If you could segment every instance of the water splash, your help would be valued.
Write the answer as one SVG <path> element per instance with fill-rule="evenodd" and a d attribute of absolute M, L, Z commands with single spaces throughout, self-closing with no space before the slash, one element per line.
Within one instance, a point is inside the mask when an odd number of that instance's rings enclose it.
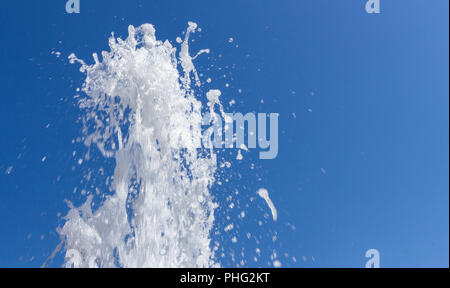
<path fill-rule="evenodd" d="M 276 221 L 277 221 L 277 211 L 272 201 L 269 196 L 268 190 L 264 188 L 260 188 L 257 192 L 258 195 L 263 199 L 264 199 L 271 211 L 273 220 Z"/>
<path fill-rule="evenodd" d="M 123 40 L 112 35 L 109 40 L 110 52 L 101 52 L 101 62 L 97 54 L 93 55 L 95 63 L 89 66 L 73 54 L 69 57 L 71 63 L 78 62 L 86 76 L 83 87 L 86 96 L 78 102 L 83 112 L 83 124 L 84 144 L 88 147 L 95 145 L 104 157 L 113 159 L 115 163 L 113 180 L 109 185 L 113 193 L 109 195 L 94 210 L 93 195 L 88 196 L 86 202 L 78 208 L 69 203 L 71 209 L 65 218 L 66 222 L 59 230 L 66 252 L 65 267 L 206 267 L 219 266 L 214 259 L 214 253 L 210 248 L 210 233 L 214 220 L 214 211 L 217 206 L 212 199 L 209 189 L 215 180 L 214 175 L 217 168 L 217 160 L 213 150 L 201 151 L 197 141 L 201 139 L 202 103 L 197 100 L 191 87 L 191 77 L 196 85 L 201 85 L 189 52 L 189 35 L 197 30 L 197 24 L 190 22 L 178 56 L 176 49 L 167 41 L 163 42 L 156 39 L 154 27 L 149 23 L 137 27 L 129 26 L 127 39 Z M 205 49 L 200 51 L 196 56 L 209 50 Z"/>

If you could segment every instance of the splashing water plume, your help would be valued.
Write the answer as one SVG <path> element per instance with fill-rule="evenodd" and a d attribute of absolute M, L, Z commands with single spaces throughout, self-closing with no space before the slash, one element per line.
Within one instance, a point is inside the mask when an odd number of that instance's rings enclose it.
<path fill-rule="evenodd" d="M 200 82 L 192 60 L 202 53 L 209 53 L 207 49 L 201 50 L 194 58 L 189 55 L 189 35 L 197 30 L 197 24 L 190 22 L 178 56 L 175 49 L 167 40 L 163 42 L 156 39 L 154 27 L 149 23 L 137 27 L 129 26 L 129 36 L 124 40 L 111 36 L 109 40 L 110 52 L 102 52 L 102 61 L 94 54 L 95 64 L 88 65 L 73 54 L 69 57 L 71 63 L 77 62 L 81 64 L 80 70 L 86 74 L 83 90 L 87 96 L 79 101 L 80 108 L 84 111 L 83 118 L 84 144 L 89 147 L 94 144 L 104 156 L 115 160 L 114 180 L 110 185 L 113 193 L 107 196 L 97 209 L 93 210 L 93 195 L 89 196 L 84 204 L 78 209 L 71 204 L 65 223 L 59 230 L 66 252 L 66 267 L 208 267 L 217 266 L 211 246 L 210 234 L 214 220 L 214 211 L 217 206 L 212 199 L 209 190 L 214 181 L 214 176 L 217 166 L 216 156 L 212 150 L 205 153 L 199 152 L 197 140 L 201 139 L 202 103 L 196 99 L 191 84 L 191 78 L 198 87 Z M 221 104 L 216 98 L 214 104 Z"/>

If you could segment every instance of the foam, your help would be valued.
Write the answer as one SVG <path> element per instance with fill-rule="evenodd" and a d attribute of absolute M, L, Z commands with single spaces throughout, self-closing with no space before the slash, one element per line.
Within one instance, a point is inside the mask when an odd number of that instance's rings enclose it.
<path fill-rule="evenodd" d="M 66 267 L 210 267 L 217 266 L 211 246 L 210 232 L 214 221 L 214 211 L 217 206 L 212 199 L 209 189 L 214 182 L 214 174 L 217 168 L 216 156 L 212 150 L 206 154 L 198 152 L 196 140 L 201 138 L 201 102 L 197 100 L 191 87 L 192 80 L 197 87 L 201 84 L 192 60 L 202 53 L 209 53 L 207 49 L 202 50 L 193 58 L 189 53 L 189 35 L 197 30 L 197 25 L 190 21 L 183 41 L 178 55 L 176 49 L 167 41 L 163 42 L 156 39 L 154 27 L 149 23 L 137 27 L 129 26 L 127 39 L 123 40 L 112 35 L 109 39 L 110 52 L 101 52 L 101 59 L 94 53 L 94 64 L 89 65 L 72 54 L 68 57 L 71 63 L 79 63 L 86 76 L 82 89 L 87 96 L 80 100 L 79 105 L 83 112 L 84 142 L 87 147 L 96 146 L 104 157 L 114 159 L 116 164 L 110 189 L 114 192 L 107 196 L 97 209 L 92 209 L 92 194 L 81 207 L 71 207 L 59 232 L 64 241 Z M 214 89 L 210 94 L 210 107 L 219 104 L 220 91 Z"/>

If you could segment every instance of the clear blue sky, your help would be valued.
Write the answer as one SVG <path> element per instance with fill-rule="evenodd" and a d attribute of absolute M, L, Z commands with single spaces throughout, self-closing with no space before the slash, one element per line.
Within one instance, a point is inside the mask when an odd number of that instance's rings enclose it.
<path fill-rule="evenodd" d="M 204 48 L 212 49 L 211 58 L 199 57 L 198 70 L 205 73 L 212 60 L 233 78 L 230 88 L 225 88 L 226 80 L 220 79 L 224 71 L 209 71 L 214 86 L 222 90 L 225 101 L 236 99 L 237 103 L 231 110 L 242 112 L 279 112 L 280 140 L 278 158 L 257 163 L 261 181 L 244 174 L 242 180 L 235 179 L 230 185 L 245 186 L 248 196 L 261 186 L 268 189 L 279 214 L 278 223 L 266 223 L 267 235 L 254 230 L 255 223 L 267 209 L 263 202 L 255 202 L 258 208 L 250 207 L 241 230 L 243 235 L 248 231 L 270 236 L 277 230 L 279 239 L 275 244 L 263 243 L 261 250 L 276 248 L 279 254 L 287 253 L 297 258 L 297 263 L 282 260 L 284 267 L 364 267 L 364 252 L 374 247 L 381 253 L 381 265 L 385 267 L 449 266 L 449 65 L 449 2 L 445 0 L 381 1 L 381 15 L 367 15 L 364 9 L 365 0 L 217 1 L 81 1 L 81 14 L 65 14 L 65 1 L 5 1 L 0 12 L 1 30 L 0 181 L 0 266 L 39 267 L 58 243 L 56 228 L 63 222 L 56 213 L 67 213 L 66 198 L 81 204 L 82 196 L 71 193 L 79 184 L 83 171 L 77 168 L 71 152 L 77 148 L 70 141 L 80 135 L 80 125 L 76 123 L 79 112 L 72 97 L 82 81 L 82 75 L 65 58 L 72 52 L 91 62 L 91 54 L 106 49 L 110 31 L 125 38 L 128 24 L 154 23 L 158 38 L 174 41 L 186 27 L 188 21 L 197 22 L 202 29 L 190 48 L 194 51 Z M 256 156 L 251 152 L 242 164 L 233 163 L 238 170 Z M 239 241 L 249 251 L 255 248 L 254 243 Z M 50 266 L 60 266 L 62 259 L 60 254 Z M 60 51 L 63 55 L 58 59 L 50 51 Z M 228 259 L 224 259 L 224 266 L 234 265 Z M 228 41 L 231 36 L 235 39 L 232 46 Z M 218 217 L 226 212 L 218 210 Z M 219 217 L 218 225 L 225 222 Z"/>

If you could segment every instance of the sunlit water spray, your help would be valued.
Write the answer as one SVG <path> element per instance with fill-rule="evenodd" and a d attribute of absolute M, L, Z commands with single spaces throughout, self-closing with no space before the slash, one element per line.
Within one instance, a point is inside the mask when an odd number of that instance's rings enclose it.
<path fill-rule="evenodd" d="M 71 63 L 79 62 L 86 77 L 82 90 L 87 95 L 78 102 L 83 112 L 83 140 L 86 147 L 96 146 L 103 156 L 115 161 L 114 175 L 111 182 L 107 184 L 112 192 L 94 210 L 93 195 L 88 196 L 86 202 L 78 208 L 69 203 L 70 209 L 59 232 L 64 244 L 66 267 L 210 267 L 219 266 L 211 240 L 211 231 L 214 221 L 214 212 L 217 207 L 210 193 L 218 167 L 217 156 L 212 148 L 198 149 L 201 137 L 202 103 L 196 98 L 194 87 L 201 85 L 193 61 L 198 55 L 210 52 L 206 48 L 191 58 L 189 50 L 189 36 L 196 31 L 198 25 L 190 22 L 183 40 L 177 39 L 181 47 L 179 52 L 167 41 L 163 42 L 156 39 L 154 26 L 147 24 L 137 27 L 129 26 L 128 37 L 124 40 L 111 36 L 109 40 L 110 52 L 101 52 L 101 59 L 94 53 L 94 64 L 88 65 L 73 54 L 69 56 Z M 215 106 L 223 115 L 223 107 L 219 99 L 220 91 L 212 89 L 207 95 L 208 102 L 205 108 L 214 114 Z"/>

